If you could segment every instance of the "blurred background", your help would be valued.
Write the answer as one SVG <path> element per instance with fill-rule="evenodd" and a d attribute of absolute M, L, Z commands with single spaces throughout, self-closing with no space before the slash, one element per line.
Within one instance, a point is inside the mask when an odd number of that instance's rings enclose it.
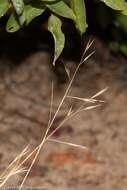
<path fill-rule="evenodd" d="M 53 40 L 51 35 L 46 29 L 49 12 L 45 12 L 42 16 L 37 17 L 30 25 L 14 33 L 6 33 L 5 26 L 8 16 L 2 17 L 0 21 L 0 121 L 1 119 L 0 128 L 0 171 L 1 173 L 8 165 L 23 149 L 27 144 L 32 149 L 39 144 L 45 131 L 47 125 L 50 106 L 51 86 L 52 80 L 54 84 L 54 90 L 53 113 L 55 113 L 57 107 L 63 95 L 69 81 L 66 69 L 69 71 L 71 77 L 80 59 L 85 46 L 90 39 L 94 41 L 90 51 L 96 50 L 94 54 L 81 68 L 77 74 L 69 94 L 83 98 L 89 98 L 96 93 L 105 88 L 108 87 L 107 91 L 99 97 L 106 102 L 99 108 L 94 109 L 82 113 L 65 123 L 63 127 L 53 135 L 53 138 L 86 146 L 87 150 L 78 149 L 62 144 L 47 142 L 42 151 L 25 184 L 26 188 L 46 190 L 108 190 L 126 190 L 127 184 L 127 122 L 127 17 L 107 7 L 103 3 L 86 0 L 87 21 L 89 26 L 86 33 L 81 37 L 74 25 L 69 19 L 63 19 L 63 25 L 62 29 L 66 36 L 66 41 L 64 50 L 57 62 L 55 67 L 52 66 L 53 50 Z M 77 109 L 81 102 L 73 99 L 68 101 L 63 106 L 53 125 L 54 128 L 57 127 L 64 117 L 70 107 Z M 13 185 L 20 185 L 23 175 L 12 177 L 5 186 L 5 190 L 8 187 L 17 188 Z M 30 165 L 31 159 L 28 163 Z"/>

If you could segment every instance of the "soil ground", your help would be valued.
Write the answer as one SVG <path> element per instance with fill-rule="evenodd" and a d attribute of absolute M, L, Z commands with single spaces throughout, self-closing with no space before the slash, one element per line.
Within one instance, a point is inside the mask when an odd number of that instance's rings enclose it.
<path fill-rule="evenodd" d="M 127 190 L 127 65 L 126 61 L 123 57 L 111 55 L 107 48 L 98 40 L 95 42 L 96 50 L 96 54 L 82 67 L 77 75 L 70 92 L 73 95 L 87 98 L 106 87 L 110 89 L 101 96 L 105 101 L 102 107 L 82 113 L 70 120 L 53 136 L 54 138 L 79 144 L 86 146 L 89 150 L 83 150 L 60 144 L 48 142 L 44 147 L 25 184 L 23 189 L 58 190 Z M 39 51 L 24 59 L 21 64 L 16 65 L 4 59 L 0 59 L 0 148 L 0 172 L 2 172 L 15 157 L 22 151 L 25 146 L 29 145 L 31 149 L 40 143 L 43 134 L 46 128 L 48 120 L 49 108 L 51 92 L 51 82 L 53 79 L 54 85 L 54 99 L 53 108 L 55 110 L 66 88 L 67 83 L 60 83 L 53 71 L 50 62 L 49 54 L 43 51 Z M 75 101 L 68 101 L 58 116 L 54 124 L 54 128 L 62 120 L 71 103 L 76 108 L 79 104 Z M 15 189 L 21 182 L 23 176 L 15 176 L 11 178 L 3 189 Z M 68 62 L 72 70 L 74 70 L 75 64 Z"/>

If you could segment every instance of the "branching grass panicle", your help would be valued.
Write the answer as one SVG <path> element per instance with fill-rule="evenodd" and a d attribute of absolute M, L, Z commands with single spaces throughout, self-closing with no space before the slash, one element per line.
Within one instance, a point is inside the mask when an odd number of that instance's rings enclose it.
<path fill-rule="evenodd" d="M 41 151 L 45 143 L 48 142 L 58 143 L 70 146 L 75 148 L 88 149 L 85 146 L 73 143 L 74 142 L 67 142 L 60 140 L 55 139 L 52 137 L 54 133 L 62 127 L 67 121 L 81 112 L 89 110 L 94 109 L 101 106 L 104 101 L 97 98 L 108 89 L 106 88 L 98 92 L 91 97 L 89 98 L 84 98 L 73 96 L 69 96 L 68 94 L 78 71 L 81 65 L 85 63 L 93 54 L 94 52 L 91 53 L 86 56 L 87 53 L 93 42 L 89 41 L 83 54 L 81 58 L 81 60 L 76 69 L 72 77 L 71 77 L 70 81 L 62 98 L 54 115 L 52 115 L 53 111 L 53 101 L 54 91 L 53 84 L 52 82 L 51 93 L 51 103 L 50 107 L 49 118 L 47 128 L 45 133 L 42 137 L 41 143 L 32 151 L 28 150 L 28 145 L 14 160 L 5 170 L 1 175 L 0 178 L 0 187 L 1 187 L 6 183 L 9 178 L 13 176 L 18 174 L 25 173 L 22 182 L 19 187 L 19 190 L 21 190 L 27 178 Z M 61 109 L 63 104 L 67 98 L 74 99 L 82 102 L 81 106 L 75 110 L 74 111 L 71 105 L 70 108 L 63 119 L 57 127 L 51 131 L 50 129 L 52 128 L 53 124 Z M 30 165 L 26 167 L 27 166 L 24 166 L 26 163 L 32 156 L 34 158 L 33 159 Z"/>

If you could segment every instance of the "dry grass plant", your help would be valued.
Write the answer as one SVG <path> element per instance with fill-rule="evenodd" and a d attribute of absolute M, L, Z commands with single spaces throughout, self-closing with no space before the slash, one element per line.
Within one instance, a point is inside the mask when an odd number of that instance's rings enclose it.
<path fill-rule="evenodd" d="M 104 89 L 93 95 L 92 97 L 88 98 L 82 98 L 74 96 L 69 96 L 68 94 L 69 92 L 75 77 L 81 65 L 85 63 L 93 54 L 94 52 L 91 53 L 87 55 L 87 53 L 89 49 L 93 43 L 93 41 L 89 41 L 81 58 L 81 60 L 76 69 L 70 81 L 63 97 L 62 98 L 54 115 L 52 117 L 53 101 L 53 85 L 52 83 L 51 98 L 51 104 L 50 108 L 49 119 L 46 131 L 44 135 L 41 142 L 34 150 L 30 151 L 28 147 L 28 146 L 14 159 L 1 175 L 0 178 L 0 189 L 5 184 L 10 177 L 18 174 L 25 173 L 22 182 L 19 187 L 19 190 L 21 190 L 33 166 L 38 157 L 40 152 L 47 141 L 52 142 L 59 143 L 77 148 L 86 149 L 88 148 L 85 146 L 59 140 L 52 138 L 53 134 L 63 126 L 67 121 L 81 112 L 93 109 L 101 106 L 104 101 L 97 98 L 99 96 L 107 90 L 107 88 Z M 58 126 L 51 132 L 49 131 L 52 127 L 56 117 L 57 117 L 62 106 L 67 97 L 68 98 L 74 99 L 78 101 L 82 101 L 82 102 L 81 106 L 77 109 L 73 110 L 71 106 L 64 118 Z M 34 157 L 30 165 L 27 167 L 24 166 L 25 164 L 34 154 Z"/>

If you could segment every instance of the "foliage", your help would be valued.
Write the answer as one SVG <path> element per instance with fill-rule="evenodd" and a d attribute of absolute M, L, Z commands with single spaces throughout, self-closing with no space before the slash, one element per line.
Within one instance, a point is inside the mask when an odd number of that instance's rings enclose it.
<path fill-rule="evenodd" d="M 19 30 L 21 28 L 28 25 L 33 19 L 41 15 L 47 10 L 49 10 L 50 14 L 48 21 L 48 28 L 47 28 L 52 34 L 54 39 L 55 45 L 55 51 L 54 60 L 53 64 L 57 60 L 61 53 L 64 47 L 65 41 L 64 33 L 63 33 L 61 28 L 62 26 L 62 17 L 64 17 L 73 21 L 76 27 L 79 31 L 81 35 L 86 32 L 87 27 L 86 8 L 86 0 L 54 0 L 5 0 L 0 0 L 0 17 L 4 16 L 5 14 L 9 16 L 6 26 L 6 30 L 9 32 L 15 32 Z M 122 25 L 127 29 L 126 24 L 123 20 L 123 18 L 126 19 L 127 11 L 127 4 L 126 0 L 99 0 L 99 1 L 104 3 L 111 8 L 116 10 L 119 11 L 120 15 L 125 15 L 124 17 L 120 16 L 119 19 Z"/>

